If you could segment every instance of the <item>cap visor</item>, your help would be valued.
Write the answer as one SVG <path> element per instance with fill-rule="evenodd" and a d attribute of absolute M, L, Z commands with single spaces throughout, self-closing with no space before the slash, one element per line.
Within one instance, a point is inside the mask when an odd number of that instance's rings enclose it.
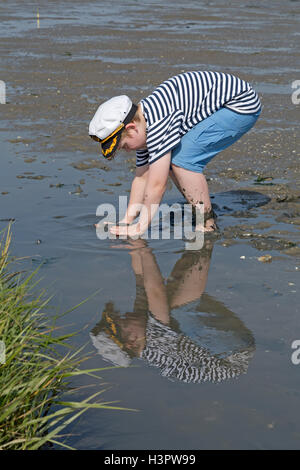
<path fill-rule="evenodd" d="M 108 159 L 112 158 L 116 151 L 118 147 L 121 137 L 121 132 L 120 132 L 104 143 L 102 145 L 102 153 L 104 157 Z"/>

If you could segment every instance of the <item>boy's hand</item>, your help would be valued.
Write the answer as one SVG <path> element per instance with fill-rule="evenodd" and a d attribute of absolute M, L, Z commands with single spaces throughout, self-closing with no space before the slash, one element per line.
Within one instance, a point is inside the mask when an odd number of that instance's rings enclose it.
<path fill-rule="evenodd" d="M 140 225 L 141 224 L 138 223 L 130 225 L 125 225 L 119 226 L 121 225 L 115 225 L 111 227 L 109 229 L 112 234 L 119 235 L 123 235 L 127 236 L 131 238 L 137 238 L 142 235 L 143 232 L 141 230 Z"/>
<path fill-rule="evenodd" d="M 98 224 L 94 224 L 94 227 L 97 228 L 102 222 L 103 224 L 104 225 L 113 225 L 113 222 L 107 221 L 101 222 L 101 220 Z M 116 226 L 128 226 L 129 224 L 130 223 L 119 221 L 121 222 L 118 222 Z"/>

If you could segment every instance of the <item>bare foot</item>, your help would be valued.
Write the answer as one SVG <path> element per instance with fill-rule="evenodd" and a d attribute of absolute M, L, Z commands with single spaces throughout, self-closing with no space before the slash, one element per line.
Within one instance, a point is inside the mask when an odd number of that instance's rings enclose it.
<path fill-rule="evenodd" d="M 207 219 L 204 226 L 202 224 L 197 226 L 196 226 L 195 230 L 197 231 L 208 232 L 213 232 L 217 230 L 217 227 L 214 219 L 212 217 L 211 219 Z"/>
<path fill-rule="evenodd" d="M 208 219 L 205 223 L 205 231 L 207 231 L 211 232 L 217 230 L 217 226 L 214 218 L 210 218 L 212 219 Z"/>

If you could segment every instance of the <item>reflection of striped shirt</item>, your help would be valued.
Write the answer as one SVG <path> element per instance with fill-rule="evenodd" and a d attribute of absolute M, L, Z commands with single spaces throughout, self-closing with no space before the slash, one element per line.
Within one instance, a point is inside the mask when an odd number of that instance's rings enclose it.
<path fill-rule="evenodd" d="M 258 96 L 249 83 L 230 74 L 204 71 L 206 72 L 187 72 L 170 78 L 156 88 L 152 94 L 140 102 L 147 125 L 147 150 L 138 150 L 136 165 L 141 166 L 156 161 L 179 144 L 181 137 L 197 124 L 224 106 L 240 114 L 249 114 L 260 111 L 261 106 Z"/>
<path fill-rule="evenodd" d="M 149 316 L 146 333 L 146 346 L 142 353 L 141 357 L 146 360 L 149 364 L 160 368 L 162 375 L 171 379 L 176 379 L 187 383 L 218 382 L 237 377 L 242 374 L 247 372 L 249 362 L 253 355 L 253 349 L 251 346 L 241 351 L 238 351 L 226 357 L 211 354 L 207 349 L 199 346 L 186 336 L 182 334 L 177 333 L 169 327 L 159 322 L 151 314 Z"/>

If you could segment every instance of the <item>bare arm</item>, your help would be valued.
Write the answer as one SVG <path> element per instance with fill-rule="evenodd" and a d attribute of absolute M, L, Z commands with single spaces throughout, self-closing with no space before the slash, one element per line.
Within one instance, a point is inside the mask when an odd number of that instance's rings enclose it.
<path fill-rule="evenodd" d="M 169 172 L 171 157 L 171 152 L 169 152 L 158 160 L 150 165 L 145 189 L 143 204 L 140 215 L 139 224 L 139 232 L 144 234 L 157 210 L 166 189 Z"/>
<path fill-rule="evenodd" d="M 134 221 L 137 216 L 139 215 L 140 211 L 140 206 L 143 202 L 145 190 L 148 174 L 149 165 L 144 165 L 144 166 L 136 168 L 136 173 L 134 178 L 132 182 L 129 203 L 125 215 L 119 223 L 127 223 L 129 224 Z"/>
<path fill-rule="evenodd" d="M 132 237 L 139 236 L 145 232 L 157 210 L 166 189 L 169 172 L 171 157 L 171 152 L 169 152 L 158 160 L 150 165 L 145 175 L 145 179 L 144 194 L 142 202 L 142 206 L 139 206 L 140 214 L 139 222 L 128 227 L 122 227 L 114 226 L 110 228 L 111 233 L 118 235 L 126 235 Z M 129 206 L 134 207 L 133 202 L 141 204 L 141 199 L 142 191 L 136 192 L 134 190 L 134 197 L 130 198 Z M 132 217 L 127 208 L 126 216 Z M 136 210 L 137 206 L 135 206 L 134 215 L 136 216 Z"/>
<path fill-rule="evenodd" d="M 163 279 L 155 258 L 150 249 L 148 248 L 140 250 L 144 281 L 144 285 L 148 301 L 149 309 L 155 318 L 164 324 L 168 324 L 170 319 L 169 314 L 169 309 L 166 290 Z"/>

